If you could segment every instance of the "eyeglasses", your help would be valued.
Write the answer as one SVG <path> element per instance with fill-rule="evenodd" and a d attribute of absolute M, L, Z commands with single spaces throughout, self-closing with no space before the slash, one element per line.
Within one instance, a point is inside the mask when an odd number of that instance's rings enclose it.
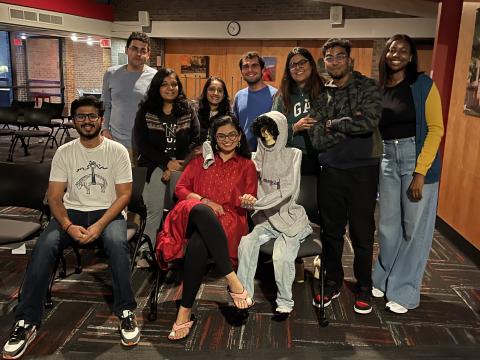
<path fill-rule="evenodd" d="M 295 63 L 295 62 L 290 63 L 289 65 L 289 69 L 293 70 L 297 68 L 304 68 L 305 66 L 309 61 L 307 59 L 303 59 L 299 61 Z"/>
<path fill-rule="evenodd" d="M 146 55 L 148 52 L 148 48 L 139 48 L 135 46 L 131 45 L 128 49 L 136 53 L 138 53 L 142 55 Z"/>
<path fill-rule="evenodd" d="M 75 114 L 74 116 L 74 120 L 81 122 L 85 121 L 87 118 L 91 121 L 97 121 L 100 117 L 99 115 L 95 113 L 91 113 L 87 114 L 79 113 L 81 114 Z"/>
<path fill-rule="evenodd" d="M 333 63 L 334 61 L 341 62 L 345 61 L 348 57 L 348 55 L 346 54 L 338 54 L 334 56 L 332 55 L 328 55 L 324 57 L 324 62 L 329 63 Z"/>
<path fill-rule="evenodd" d="M 227 134 L 220 133 L 215 136 L 218 142 L 225 142 L 227 139 L 231 141 L 235 141 L 238 137 L 239 135 L 240 134 L 236 132 L 232 132 Z"/>

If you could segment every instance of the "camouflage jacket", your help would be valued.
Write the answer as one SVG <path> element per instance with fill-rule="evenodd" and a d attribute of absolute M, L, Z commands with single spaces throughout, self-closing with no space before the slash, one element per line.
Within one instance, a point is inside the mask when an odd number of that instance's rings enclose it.
<path fill-rule="evenodd" d="M 324 92 L 313 101 L 310 114 L 318 121 L 309 133 L 313 147 L 320 152 L 318 159 L 321 165 L 327 165 L 339 168 L 349 168 L 377 164 L 382 152 L 381 136 L 378 127 L 381 114 L 382 98 L 378 85 L 374 80 L 364 76 L 357 72 L 353 72 L 346 85 L 341 88 L 336 87 L 332 82 L 326 83 Z"/>

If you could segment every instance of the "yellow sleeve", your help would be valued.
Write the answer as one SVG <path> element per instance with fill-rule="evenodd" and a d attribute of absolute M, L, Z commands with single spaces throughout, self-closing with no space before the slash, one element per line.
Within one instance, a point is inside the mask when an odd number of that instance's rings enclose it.
<path fill-rule="evenodd" d="M 434 160 L 441 142 L 444 133 L 444 129 L 442 111 L 441 100 L 438 89 L 434 82 L 426 99 L 425 109 L 425 113 L 428 132 L 422 148 L 418 157 L 415 172 L 425 175 L 430 168 Z"/>

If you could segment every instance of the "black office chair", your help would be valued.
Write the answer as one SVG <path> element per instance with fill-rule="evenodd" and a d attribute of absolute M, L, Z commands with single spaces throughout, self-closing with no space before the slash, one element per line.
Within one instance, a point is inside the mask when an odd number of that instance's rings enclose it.
<path fill-rule="evenodd" d="M 51 146 L 52 149 L 55 144 L 58 148 L 59 144 L 56 139 L 58 133 L 63 127 L 65 121 L 65 117 L 63 115 L 65 107 L 65 103 L 63 102 L 58 103 L 42 102 L 41 110 L 47 111 L 50 115 L 51 121 L 49 127 L 55 129 Z"/>
<path fill-rule="evenodd" d="M 11 126 L 16 126 L 17 124 L 17 118 L 18 114 L 16 110 L 10 107 L 0 107 L 0 136 L 13 136 L 14 132 L 17 129 L 12 129 Z"/>
<path fill-rule="evenodd" d="M 18 164 L 0 163 L 0 207 L 6 206 L 21 207 L 40 211 L 39 216 L 29 217 L 11 216 L 2 214 L 0 217 L 0 244 L 4 244 L 19 243 L 33 238 L 40 233 L 44 224 L 48 219 L 50 215 L 49 209 L 44 200 L 48 185 L 50 169 L 50 164 Z"/>
<path fill-rule="evenodd" d="M 321 257 L 319 278 L 320 282 L 321 306 L 319 312 L 319 324 L 323 327 L 328 325 L 328 321 L 325 316 L 325 312 L 323 300 L 324 288 L 325 270 L 323 267 L 325 261 L 323 261 L 322 243 L 320 238 L 320 234 L 315 231 L 310 235 L 301 243 L 297 257 L 299 259 L 306 257 L 310 257 L 317 256 Z M 319 212 L 317 202 L 317 180 L 316 176 L 308 175 L 303 175 L 301 179 L 300 191 L 297 203 L 303 206 L 312 225 L 312 227 L 319 227 Z M 271 257 L 273 254 L 274 242 L 276 241 L 272 239 L 260 247 L 260 253 Z"/>
<path fill-rule="evenodd" d="M 47 137 L 47 139 L 44 146 L 40 163 L 43 162 L 47 146 L 50 140 L 54 142 L 56 141 L 53 135 L 54 130 L 51 126 L 51 116 L 49 111 L 37 109 L 25 111 L 24 116 L 17 119 L 17 124 L 23 128 L 15 131 L 14 131 L 12 143 L 9 150 L 9 154 L 7 160 L 13 162 L 13 157 L 16 145 L 20 139 L 24 143 L 26 139 L 42 137 Z M 51 130 L 43 130 L 39 127 L 47 127 Z M 29 155 L 27 148 L 25 148 L 25 155 Z"/>
<path fill-rule="evenodd" d="M 13 100 L 11 104 L 11 108 L 15 110 L 18 114 L 18 115 L 23 116 L 25 111 L 31 110 L 34 109 L 35 105 L 35 101 L 27 101 Z"/>

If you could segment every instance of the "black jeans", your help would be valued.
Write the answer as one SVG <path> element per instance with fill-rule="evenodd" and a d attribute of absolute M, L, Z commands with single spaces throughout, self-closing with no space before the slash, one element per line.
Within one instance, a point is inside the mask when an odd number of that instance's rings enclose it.
<path fill-rule="evenodd" d="M 47 291 L 55 263 L 58 257 L 65 248 L 75 241 L 63 230 L 57 221 L 53 218 L 37 240 L 28 264 L 19 302 L 15 315 L 15 321 L 23 320 L 31 324 L 40 325 Z M 131 284 L 130 261 L 130 254 L 127 239 L 126 222 L 122 215 L 118 216 L 106 226 L 99 239 L 102 243 L 108 257 L 112 277 L 114 304 L 113 309 L 116 315 L 120 316 L 123 310 L 135 310 L 136 304 Z M 68 215 L 73 224 L 82 226 L 86 228 L 96 222 L 107 210 L 101 210 L 86 212 L 75 210 L 67 210 Z"/>
<path fill-rule="evenodd" d="M 206 269 L 208 257 L 212 257 L 220 274 L 224 276 L 232 272 L 233 270 L 228 251 L 227 239 L 221 224 L 212 210 L 206 205 L 200 204 L 193 207 L 190 212 L 187 231 L 188 242 L 185 255 L 184 264 L 184 272 L 183 291 L 181 305 L 186 308 L 192 307 Z"/>
<path fill-rule="evenodd" d="M 378 164 L 373 166 L 365 166 L 347 169 L 341 169 L 322 166 L 318 178 L 318 186 L 317 191 L 325 256 L 326 280 L 327 285 L 338 290 L 342 285 L 344 274 L 342 264 L 342 258 L 344 242 L 343 237 L 347 223 L 349 227 L 349 233 L 354 252 L 354 274 L 357 281 L 357 290 L 371 290 L 372 282 L 371 278 L 373 247 L 375 226 L 374 213 L 376 204 L 379 170 Z"/>

